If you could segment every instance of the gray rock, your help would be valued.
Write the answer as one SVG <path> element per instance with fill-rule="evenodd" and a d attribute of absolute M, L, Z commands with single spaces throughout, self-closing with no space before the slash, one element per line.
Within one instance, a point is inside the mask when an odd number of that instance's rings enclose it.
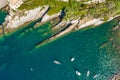
<path fill-rule="evenodd" d="M 6 0 L 1 0 L 0 3 L 0 9 L 4 8 L 8 3 L 8 1 Z"/>

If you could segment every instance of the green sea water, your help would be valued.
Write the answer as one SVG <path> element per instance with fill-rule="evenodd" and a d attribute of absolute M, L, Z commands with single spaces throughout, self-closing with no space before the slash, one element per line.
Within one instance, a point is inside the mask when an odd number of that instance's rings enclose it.
<path fill-rule="evenodd" d="M 115 21 L 117 20 L 113 20 L 111 21 L 106 23 L 96 27 L 97 28 L 83 29 L 78 31 L 72 32 L 58 39 L 56 39 L 41 46 L 38 46 L 39 44 L 53 35 L 53 32 L 51 31 L 52 25 L 50 22 L 36 28 L 28 27 L 32 25 L 32 24 L 29 25 L 24 28 L 17 30 L 16 31 L 9 34 L 6 34 L 6 36 L 1 36 L 0 39 L 0 80 L 108 80 L 113 75 L 119 72 L 120 70 L 120 52 L 119 48 L 120 44 L 120 38 L 119 40 L 120 34 L 120 28 L 116 29 L 115 31 L 115 26 L 119 24 Z M 55 65 L 54 60 L 58 60 L 61 64 L 56 64 Z M 78 71 L 81 73 L 81 77 L 76 74 L 76 71 Z M 75 57 L 74 58 L 76 59 L 72 62 L 71 63 L 71 58 Z M 88 77 L 87 75 L 88 70 L 90 73 Z M 96 74 L 97 76 L 98 77 L 94 78 L 93 78 Z"/>
<path fill-rule="evenodd" d="M 3 23 L 5 18 L 7 14 L 7 12 L 1 11 L 0 12 L 0 25 Z"/>

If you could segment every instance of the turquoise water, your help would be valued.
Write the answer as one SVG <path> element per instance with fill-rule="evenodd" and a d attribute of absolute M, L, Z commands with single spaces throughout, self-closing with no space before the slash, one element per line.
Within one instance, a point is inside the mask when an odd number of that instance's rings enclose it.
<path fill-rule="evenodd" d="M 119 49 L 115 48 L 119 46 L 119 40 L 115 39 L 118 37 L 117 35 L 119 31 L 113 29 L 118 23 L 114 22 L 116 21 L 112 21 L 107 23 L 106 23 L 95 28 L 79 30 L 80 31 L 73 32 L 60 38 L 53 41 L 45 44 L 45 45 L 38 47 L 36 47 L 37 45 L 52 36 L 53 34 L 51 30 L 52 26 L 49 22 L 35 29 L 31 27 L 23 28 L 20 30 L 15 31 L 14 33 L 10 34 L 5 37 L 1 35 L 0 42 L 0 80 L 67 80 L 107 80 L 114 74 L 115 74 L 120 71 L 120 58 Z M 52 61 L 57 60 L 62 64 L 56 64 Z M 81 76 L 78 76 L 75 71 L 77 71 L 81 72 Z M 87 71 L 90 71 L 90 75 L 87 77 L 86 75 Z M 70 61 L 73 56 L 76 59 L 72 62 Z M 96 75 L 98 75 L 95 79 L 92 77 Z"/>

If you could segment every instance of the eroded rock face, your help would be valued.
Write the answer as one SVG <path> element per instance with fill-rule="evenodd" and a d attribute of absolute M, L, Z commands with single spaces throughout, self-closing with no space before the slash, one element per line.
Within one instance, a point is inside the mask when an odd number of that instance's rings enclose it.
<path fill-rule="evenodd" d="M 0 0 L 0 9 L 1 9 L 7 5 L 8 4 L 7 0 Z"/>
<path fill-rule="evenodd" d="M 23 0 L 8 0 L 9 4 L 10 7 L 15 10 L 19 7 L 20 7 L 20 6 L 23 2 Z"/>

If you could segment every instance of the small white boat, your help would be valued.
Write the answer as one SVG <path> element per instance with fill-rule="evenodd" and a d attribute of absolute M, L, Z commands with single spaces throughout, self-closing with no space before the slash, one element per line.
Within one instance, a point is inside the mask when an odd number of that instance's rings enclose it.
<path fill-rule="evenodd" d="M 99 75 L 94 75 L 93 78 L 95 78 Z"/>
<path fill-rule="evenodd" d="M 71 61 L 72 63 L 75 59 L 73 56 L 71 59 Z"/>
<path fill-rule="evenodd" d="M 55 60 L 54 59 L 54 63 L 57 64 L 61 64 L 59 61 Z"/>
<path fill-rule="evenodd" d="M 87 78 L 90 74 L 90 71 L 87 71 Z"/>
<path fill-rule="evenodd" d="M 76 74 L 79 76 L 81 76 L 81 73 L 78 71 L 76 71 Z"/>

